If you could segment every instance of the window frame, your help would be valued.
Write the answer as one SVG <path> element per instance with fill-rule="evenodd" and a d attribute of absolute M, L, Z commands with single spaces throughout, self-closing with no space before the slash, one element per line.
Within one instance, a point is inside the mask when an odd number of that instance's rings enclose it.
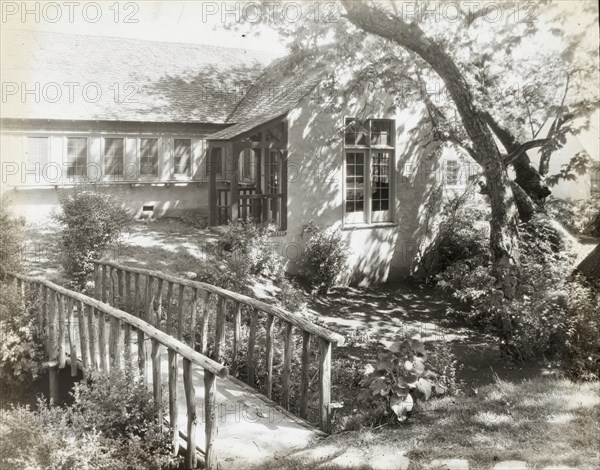
<path fill-rule="evenodd" d="M 460 173 L 461 167 L 459 158 L 449 158 L 444 160 L 444 164 L 443 181 L 445 187 L 451 188 L 455 188 L 459 187 L 461 182 Z M 456 179 L 454 182 L 448 180 L 450 173 L 449 169 L 450 163 L 454 164 L 456 173 L 452 176 Z"/>
<path fill-rule="evenodd" d="M 346 143 L 346 130 L 349 120 L 357 120 L 351 116 L 344 116 L 343 152 L 342 173 L 342 228 L 348 228 L 373 227 L 395 225 L 395 219 L 395 146 L 396 124 L 394 119 L 376 117 L 365 119 L 367 132 L 365 139 L 366 145 L 351 145 Z M 348 183 L 347 159 L 348 153 L 364 152 L 364 206 L 362 212 L 346 212 Z M 378 152 L 385 152 L 389 154 L 388 176 L 389 180 L 388 209 L 384 211 L 372 211 L 373 197 L 372 191 L 373 181 L 373 155 Z M 375 121 L 389 122 L 389 128 L 388 145 L 373 145 L 372 140 L 372 124 Z M 363 214 L 358 216 L 349 214 Z"/>
<path fill-rule="evenodd" d="M 142 136 L 138 136 L 136 140 L 137 166 L 137 179 L 140 181 L 159 181 L 161 178 L 161 151 L 163 142 L 162 141 L 162 137 L 158 136 L 149 136 L 146 135 Z M 142 140 L 157 140 L 157 169 L 155 175 L 146 174 L 142 174 Z"/>
<path fill-rule="evenodd" d="M 172 136 L 170 140 L 170 149 L 171 153 L 170 155 L 171 175 L 174 180 L 179 180 L 188 181 L 192 179 L 194 168 L 194 141 L 193 137 L 189 136 Z M 188 170 L 185 174 L 176 172 L 175 157 L 175 140 L 188 140 L 190 143 L 190 156 Z"/>
<path fill-rule="evenodd" d="M 62 181 L 69 182 L 86 181 L 88 178 L 88 170 L 90 155 L 90 135 L 65 134 L 63 137 L 63 145 L 62 166 L 63 170 Z M 85 139 L 86 145 L 86 155 L 83 175 L 76 175 L 69 178 L 68 171 L 68 163 L 69 165 L 68 156 L 68 143 L 69 139 Z"/>
<path fill-rule="evenodd" d="M 125 181 L 127 173 L 127 135 L 114 135 L 106 134 L 108 135 L 101 135 L 100 156 L 102 164 L 102 168 L 103 180 L 108 181 Z M 106 139 L 121 139 L 123 142 L 122 172 L 123 173 L 115 175 L 113 174 L 109 175 L 106 170 Z"/>

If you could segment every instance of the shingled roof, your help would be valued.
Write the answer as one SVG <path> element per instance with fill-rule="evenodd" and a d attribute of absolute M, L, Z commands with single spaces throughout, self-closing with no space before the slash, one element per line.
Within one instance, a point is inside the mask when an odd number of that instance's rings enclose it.
<path fill-rule="evenodd" d="M 214 123 L 237 122 L 229 119 L 235 112 L 242 98 L 272 60 L 269 54 L 253 51 L 192 44 L 167 43 L 132 39 L 60 34 L 43 32 L 15 31 L 3 36 L 1 53 L 2 63 L 2 83 L 13 82 L 17 88 L 16 95 L 7 95 L 1 111 L 2 118 L 130 121 L 197 123 Z M 244 105 L 244 112 L 239 109 L 240 119 L 245 119 L 248 106 Z M 25 87 L 33 93 L 21 95 Z M 64 85 L 69 81 L 76 85 Z"/>

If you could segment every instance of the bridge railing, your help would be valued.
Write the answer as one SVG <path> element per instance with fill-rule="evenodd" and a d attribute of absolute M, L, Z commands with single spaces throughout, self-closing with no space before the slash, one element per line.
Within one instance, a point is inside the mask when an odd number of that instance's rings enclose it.
<path fill-rule="evenodd" d="M 302 335 L 302 350 L 300 362 L 300 395 L 297 411 L 301 418 L 308 419 L 311 381 L 310 373 L 312 340 L 318 342 L 318 392 L 319 398 L 318 423 L 321 430 L 331 432 L 332 403 L 331 398 L 331 371 L 332 345 L 343 345 L 345 340 L 343 336 L 308 320 L 301 315 L 290 312 L 247 296 L 208 284 L 165 274 L 161 272 L 127 266 L 107 261 L 94 261 L 94 286 L 96 298 L 113 305 L 129 305 L 128 310 L 137 312 L 147 322 L 188 343 L 191 348 L 208 355 L 209 342 L 212 347 L 211 356 L 216 362 L 223 363 L 225 349 L 231 350 L 232 369 L 236 369 L 242 346 L 242 326 L 246 332 L 245 380 L 252 387 L 256 387 L 259 361 L 258 352 L 258 337 L 264 335 L 266 344 L 263 392 L 270 399 L 273 394 L 273 366 L 276 341 L 274 330 L 275 319 L 279 322 L 283 338 L 283 350 L 280 403 L 286 410 L 290 408 L 292 364 L 294 344 L 294 329 Z M 226 343 L 227 328 L 232 338 Z"/>
<path fill-rule="evenodd" d="M 182 356 L 183 368 L 183 379 L 187 412 L 187 437 L 186 468 L 197 468 L 196 436 L 197 416 L 192 372 L 195 366 L 202 368 L 204 377 L 204 406 L 206 445 L 204 451 L 206 469 L 217 469 L 217 460 L 214 448 L 214 439 L 217 433 L 216 378 L 228 376 L 228 368 L 198 352 L 141 319 L 100 301 L 40 278 L 34 278 L 14 273 L 7 273 L 8 278 L 23 298 L 31 291 L 41 300 L 38 315 L 39 326 L 46 334 L 46 349 L 50 374 L 50 401 L 56 400 L 58 393 L 57 369 L 63 369 L 69 362 L 72 376 L 77 375 L 77 368 L 81 367 L 84 372 L 95 371 L 111 372 L 117 369 L 132 370 L 135 358 L 132 352 L 132 344 L 138 343 L 137 366 L 144 381 L 148 383 L 146 360 L 146 338 L 151 342 L 152 379 L 156 415 L 159 423 L 163 423 L 163 408 L 160 352 L 162 347 L 168 350 L 168 387 L 169 421 L 173 431 L 174 452 L 179 452 L 178 405 L 177 389 L 178 373 L 178 356 Z"/>

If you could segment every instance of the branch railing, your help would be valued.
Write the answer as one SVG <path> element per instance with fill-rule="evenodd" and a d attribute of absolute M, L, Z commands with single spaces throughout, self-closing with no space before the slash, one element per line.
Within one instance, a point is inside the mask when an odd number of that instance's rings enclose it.
<path fill-rule="evenodd" d="M 165 347 L 168 353 L 168 388 L 169 422 L 173 432 L 173 445 L 175 454 L 179 452 L 178 405 L 177 389 L 178 373 L 178 356 L 182 356 L 183 368 L 183 381 L 187 414 L 186 468 L 197 468 L 196 436 L 197 418 L 194 386 L 192 375 L 194 367 L 202 367 L 204 377 L 204 404 L 206 445 L 204 451 L 206 469 L 217 469 L 217 459 L 214 447 L 214 439 L 217 433 L 216 378 L 228 376 L 228 368 L 200 353 L 141 319 L 98 300 L 70 290 L 43 279 L 30 277 L 8 272 L 7 277 L 24 299 L 29 288 L 41 299 L 38 315 L 39 328 L 46 333 L 46 348 L 50 378 L 50 401 L 56 401 L 58 394 L 57 369 L 63 369 L 69 362 L 72 375 L 76 377 L 78 366 L 86 373 L 94 370 L 109 373 L 118 369 L 131 370 L 135 367 L 132 346 L 137 341 L 138 355 L 137 367 L 143 380 L 148 383 L 146 360 L 146 340 L 150 339 L 151 347 L 152 375 L 153 391 L 158 422 L 163 423 L 163 406 L 160 352 Z"/>
<path fill-rule="evenodd" d="M 232 365 L 234 370 L 242 347 L 242 325 L 247 333 L 245 378 L 248 385 L 255 388 L 259 362 L 258 351 L 258 335 L 264 333 L 266 345 L 264 361 L 266 370 L 262 393 L 271 399 L 273 395 L 273 376 L 274 355 L 276 347 L 274 331 L 275 319 L 280 323 L 283 339 L 283 349 L 280 404 L 284 409 L 290 410 L 292 363 L 294 344 L 294 329 L 302 334 L 302 343 L 299 402 L 296 410 L 301 418 L 308 419 L 309 409 L 311 350 L 313 338 L 318 342 L 318 423 L 320 430 L 331 432 L 332 403 L 331 398 L 331 365 L 333 345 L 343 345 L 345 340 L 343 336 L 308 320 L 302 316 L 238 293 L 205 283 L 168 275 L 161 272 L 126 266 L 107 261 L 94 261 L 94 286 L 96 298 L 113 305 L 123 305 L 142 316 L 145 321 L 187 343 L 190 347 L 210 356 L 215 361 L 220 363 L 225 360 L 225 349 L 231 352 Z M 226 342 L 226 333 L 229 328 L 231 342 Z M 209 342 L 213 349 L 208 353 Z M 242 312 L 246 316 L 242 324 Z M 212 327 L 209 336 L 209 323 Z"/>

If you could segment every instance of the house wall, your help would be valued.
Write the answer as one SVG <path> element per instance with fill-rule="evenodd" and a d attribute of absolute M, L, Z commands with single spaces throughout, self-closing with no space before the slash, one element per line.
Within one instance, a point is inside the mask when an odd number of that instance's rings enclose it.
<path fill-rule="evenodd" d="M 35 219 L 49 215 L 58 205 L 59 192 L 73 190 L 77 187 L 88 187 L 98 191 L 115 194 L 129 207 L 134 215 L 141 216 L 144 208 L 153 207 L 153 211 L 147 211 L 142 215 L 156 217 L 176 215 L 188 210 L 194 210 L 208 215 L 208 187 L 206 175 L 206 136 L 224 127 L 219 125 L 152 123 L 102 122 L 3 121 L 0 138 L 1 150 L 1 180 L 2 198 L 10 200 L 16 212 Z M 74 177 L 67 173 L 66 156 L 66 137 L 87 137 L 87 177 Z M 104 162 L 104 140 L 108 137 L 124 137 L 124 174 L 117 176 L 106 174 Z M 158 138 L 158 174 L 154 176 L 140 176 L 140 138 Z M 192 156 L 189 175 L 175 175 L 173 156 L 173 142 L 175 138 L 190 139 Z M 48 162 L 39 165 L 27 160 L 27 137 L 47 137 L 49 146 Z"/>
<path fill-rule="evenodd" d="M 288 227 L 286 235 L 275 239 L 279 249 L 288 259 L 288 269 L 293 272 L 299 269 L 303 245 L 302 234 L 305 225 L 311 222 L 320 227 L 331 225 L 340 227 L 350 252 L 347 269 L 342 275 L 341 281 L 366 285 L 409 276 L 414 267 L 414 259 L 424 233 L 424 204 L 430 191 L 436 184 L 444 182 L 445 160 L 460 160 L 462 168 L 457 186 L 466 181 L 469 166 L 453 147 L 438 148 L 422 145 L 425 130 L 421 122 L 424 110 L 418 105 L 389 114 L 389 103 L 376 97 L 367 96 L 367 105 L 363 102 L 350 103 L 342 109 L 333 112 L 331 104 L 307 100 L 288 114 L 289 136 L 288 153 Z M 342 129 L 345 117 L 364 116 L 361 112 L 367 106 L 369 118 L 395 119 L 395 137 L 393 169 L 393 206 L 391 222 L 366 226 L 353 226 L 344 222 L 344 143 Z"/>

